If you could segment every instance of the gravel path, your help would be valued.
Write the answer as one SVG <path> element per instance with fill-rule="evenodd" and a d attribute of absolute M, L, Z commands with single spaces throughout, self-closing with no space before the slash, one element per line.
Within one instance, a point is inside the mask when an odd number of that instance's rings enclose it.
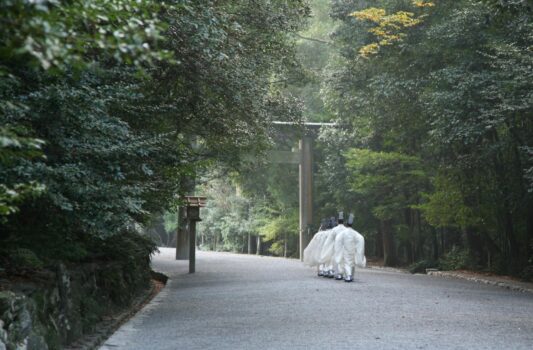
<path fill-rule="evenodd" d="M 295 260 L 208 252 L 197 252 L 196 274 L 189 276 L 187 261 L 174 261 L 174 249 L 163 248 L 153 261 L 154 269 L 170 276 L 168 284 L 152 302 L 122 327 L 102 346 L 101 350 L 196 349 L 533 349 L 533 295 L 467 281 L 423 275 L 415 275 L 379 269 L 358 269 L 354 284 L 316 277 L 314 270 Z"/>

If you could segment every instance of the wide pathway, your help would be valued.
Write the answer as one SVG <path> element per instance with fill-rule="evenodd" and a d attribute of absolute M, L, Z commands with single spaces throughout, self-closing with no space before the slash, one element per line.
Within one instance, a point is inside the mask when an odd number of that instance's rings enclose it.
<path fill-rule="evenodd" d="M 423 275 L 415 275 L 378 269 L 358 269 L 354 284 L 317 277 L 312 269 L 295 260 L 219 253 L 197 252 L 196 274 L 189 276 L 187 261 L 174 261 L 174 249 L 163 248 L 153 261 L 154 269 L 166 273 L 170 278 L 168 284 L 152 302 L 116 332 L 101 349 L 139 350 L 156 349 L 180 350 L 191 349 L 533 349 L 533 295 L 470 282 Z"/>

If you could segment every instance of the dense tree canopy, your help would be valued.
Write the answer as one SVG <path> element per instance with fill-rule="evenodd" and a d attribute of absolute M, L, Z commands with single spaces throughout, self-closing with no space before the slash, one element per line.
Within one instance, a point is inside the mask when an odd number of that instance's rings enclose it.
<path fill-rule="evenodd" d="M 387 1 L 312 1 L 313 13 L 309 28 L 299 34 L 303 62 L 309 73 L 298 85 L 286 87 L 303 101 L 305 117 L 317 120 L 335 120 L 340 127 L 321 130 L 316 142 L 315 202 L 317 218 L 333 215 L 339 208 L 356 212 L 356 226 L 367 238 L 369 255 L 383 256 L 386 264 L 422 262 L 428 266 L 486 268 L 502 272 L 527 273 L 531 260 L 533 231 L 531 186 L 532 160 L 531 50 L 532 8 L 530 1 Z M 252 174 L 251 178 L 270 194 L 274 191 L 265 179 Z M 290 182 L 286 179 L 275 181 L 279 188 Z M 330 11 L 331 19 L 324 19 L 324 11 Z"/>
<path fill-rule="evenodd" d="M 382 257 L 387 265 L 420 263 L 425 266 L 488 268 L 495 271 L 527 275 L 533 268 L 533 152 L 532 87 L 533 4 L 528 0 L 504 1 L 478 0 L 439 1 L 389 0 L 207 1 L 179 0 L 167 2 L 107 1 L 42 1 L 8 0 L 0 4 L 0 120 L 0 217 L 2 249 L 40 244 L 54 254 L 84 257 L 92 243 L 114 234 L 141 230 L 153 223 L 175 229 L 173 214 L 164 211 L 177 206 L 177 196 L 192 188 L 189 179 L 196 177 L 198 190 L 210 196 L 201 235 L 204 248 L 283 255 L 297 256 L 298 193 L 296 165 L 268 163 L 270 149 L 292 150 L 301 135 L 274 127 L 271 121 L 335 121 L 338 127 L 322 128 L 315 138 L 314 171 L 315 222 L 342 209 L 356 213 L 356 227 L 367 238 L 367 254 Z M 73 249 L 54 249 L 58 242 Z"/>
<path fill-rule="evenodd" d="M 418 157 L 427 171 L 413 175 L 391 170 L 401 178 L 391 182 L 402 187 L 402 196 L 425 192 L 419 204 L 401 205 L 403 200 L 399 197 L 393 201 L 398 207 L 397 216 L 393 221 L 397 241 L 402 241 L 402 227 L 415 225 L 422 236 L 436 251 L 436 228 L 442 236 L 440 249 L 443 254 L 452 245 L 462 246 L 475 258 L 476 264 L 517 272 L 526 264 L 531 253 L 531 202 L 529 172 L 531 167 L 530 144 L 532 139 L 531 98 L 531 9 L 526 1 L 509 2 L 504 6 L 481 1 L 424 2 L 428 6 L 420 6 L 422 2 L 378 1 L 371 5 L 363 1 L 333 1 L 333 16 L 344 22 L 335 35 L 343 57 L 328 83 L 328 104 L 334 113 L 357 132 L 356 136 L 361 142 L 354 146 L 377 152 L 399 152 L 398 157 Z M 354 199 L 364 195 L 365 203 L 376 197 L 382 206 L 388 201 L 380 193 L 385 187 L 366 187 L 367 194 L 357 191 L 363 178 L 358 178 L 354 184 Z M 424 245 L 417 242 L 414 253 L 404 250 L 411 260 L 433 255 L 424 252 Z M 422 176 L 433 184 L 431 189 L 420 187 L 414 189 L 408 182 Z M 383 26 L 399 18 L 390 17 L 400 14 L 405 25 L 397 23 L 382 31 Z M 372 181 L 379 181 L 378 169 L 369 173 Z M 359 154 L 359 164 L 364 158 L 362 151 L 352 150 L 347 155 Z M 384 42 L 391 34 L 396 39 Z M 415 212 L 406 216 L 405 210 Z M 349 173 L 348 178 L 358 173 Z M 374 211 L 377 219 L 381 216 Z"/>
<path fill-rule="evenodd" d="M 152 216 L 175 203 L 182 179 L 214 161 L 233 162 L 243 150 L 259 149 L 269 142 L 268 121 L 274 118 L 294 119 L 298 114 L 297 106 L 271 83 L 298 68 L 294 55 L 292 33 L 299 30 L 309 12 L 304 1 L 208 1 L 202 2 L 183 0 L 166 2 L 134 1 L 41 1 L 11 0 L 1 4 L 0 74 L 1 124 L 0 212 L 2 216 L 2 249 L 13 247 L 41 247 L 33 250 L 44 259 L 62 257 L 84 259 L 85 241 L 140 229 Z"/>

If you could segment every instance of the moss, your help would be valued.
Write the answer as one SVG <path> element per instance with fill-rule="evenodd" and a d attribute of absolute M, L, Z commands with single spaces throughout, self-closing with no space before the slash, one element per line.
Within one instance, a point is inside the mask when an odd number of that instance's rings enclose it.
<path fill-rule="evenodd" d="M 19 268 L 24 268 L 39 269 L 43 267 L 43 263 L 32 250 L 24 248 L 16 248 L 18 249 L 13 249 L 7 252 L 9 257 L 10 264 Z"/>
<path fill-rule="evenodd" d="M 105 258 L 81 264 L 77 262 L 61 263 L 62 269 L 32 271 L 36 276 L 29 281 L 20 281 L 21 287 L 14 281 L 13 290 L 24 290 L 24 295 L 10 292 L 0 292 L 0 315 L 5 321 L 12 322 L 20 315 L 13 311 L 13 307 L 17 302 L 16 309 L 28 310 L 24 315 L 30 330 L 18 325 L 20 332 L 11 334 L 10 337 L 23 337 L 38 347 L 45 348 L 42 344 L 46 343 L 49 349 L 60 349 L 82 335 L 92 332 L 95 326 L 102 318 L 129 306 L 132 300 L 142 290 L 149 286 L 150 274 L 150 254 L 153 250 L 152 244 L 140 236 L 124 235 L 101 241 L 90 250 L 98 250 L 104 254 Z M 30 249 L 18 249 L 15 259 L 28 268 L 42 266 L 38 257 Z M 9 312 L 9 320 L 2 315 Z"/>
<path fill-rule="evenodd" d="M 88 333 L 94 330 L 94 326 L 100 321 L 102 317 L 108 310 L 105 304 L 91 296 L 86 296 L 80 300 L 80 313 L 83 333 Z"/>

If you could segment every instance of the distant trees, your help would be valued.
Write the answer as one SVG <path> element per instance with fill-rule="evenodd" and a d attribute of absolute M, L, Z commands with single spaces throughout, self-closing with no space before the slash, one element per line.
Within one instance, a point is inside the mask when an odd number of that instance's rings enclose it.
<path fill-rule="evenodd" d="M 476 266 L 487 266 L 495 270 L 519 273 L 531 260 L 533 201 L 531 190 L 531 141 L 533 137 L 531 48 L 532 18 L 531 5 L 524 1 L 487 5 L 485 1 L 423 2 L 429 6 L 419 6 L 421 2 L 401 1 L 378 1 L 372 4 L 374 11 L 366 1 L 349 1 L 333 1 L 333 16 L 343 23 L 333 36 L 343 55 L 327 85 L 328 106 L 347 128 L 354 130 L 355 141 L 345 149 L 348 172 L 345 183 L 352 183 L 353 202 L 373 206 L 373 197 L 379 205 L 385 205 L 396 213 L 391 222 L 395 242 L 402 242 L 405 228 L 414 228 L 418 241 L 414 251 L 400 244 L 399 256 L 404 262 L 416 259 L 442 257 L 455 245 L 466 250 Z M 380 29 L 385 15 L 402 14 L 404 19 L 420 18 L 409 26 L 393 25 L 384 33 Z M 360 174 L 373 154 L 382 158 L 389 154 L 399 162 L 388 169 L 387 162 L 370 171 Z M 404 159 L 417 159 L 423 171 L 406 172 L 400 161 Z M 363 219 L 370 231 L 380 232 L 381 239 L 385 239 L 383 228 L 370 220 Z M 379 221 L 384 212 L 374 209 L 371 214 Z M 391 35 L 398 39 L 384 43 L 384 35 Z M 349 150 L 351 146 L 369 151 Z M 416 200 L 405 201 L 412 194 Z M 369 18 L 372 13 L 380 18 Z"/>

